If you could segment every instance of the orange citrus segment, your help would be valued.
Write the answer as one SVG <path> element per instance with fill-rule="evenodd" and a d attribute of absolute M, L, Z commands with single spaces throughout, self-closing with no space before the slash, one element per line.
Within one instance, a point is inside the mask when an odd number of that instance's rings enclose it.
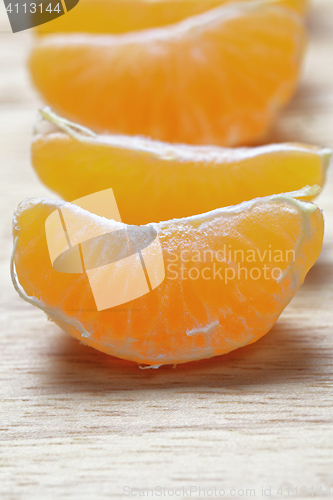
<path fill-rule="evenodd" d="M 290 10 L 264 2 L 245 2 L 220 7 L 168 27 L 119 35 L 66 34 L 43 37 L 35 46 L 30 57 L 30 69 L 33 81 L 48 103 L 65 115 L 97 130 L 145 136 L 168 142 L 233 146 L 250 143 L 260 138 L 268 129 L 280 108 L 289 101 L 295 90 L 305 44 L 305 29 L 301 18 Z"/>
<path fill-rule="evenodd" d="M 105 231 L 109 226 L 113 230 L 115 222 L 97 216 L 65 202 L 45 199 L 26 200 L 18 207 L 14 219 L 14 249 L 12 263 L 12 277 L 15 288 L 22 297 L 43 310 L 63 329 L 86 344 L 109 354 L 155 367 L 163 364 L 180 363 L 219 355 L 256 341 L 270 329 L 303 282 L 305 275 L 318 258 L 322 245 L 324 227 L 322 213 L 315 204 L 295 199 L 299 197 L 313 196 L 317 191 L 316 187 L 303 189 L 299 192 L 256 199 L 237 206 L 217 210 L 201 215 L 155 224 L 163 254 L 165 269 L 165 279 L 156 289 L 122 306 L 101 311 L 97 310 L 86 274 L 68 274 L 55 271 L 52 267 L 48 252 L 45 231 L 45 222 L 49 215 L 57 209 L 72 211 L 73 217 L 91 219 L 91 227 Z M 115 250 L 112 245 L 106 249 L 112 255 Z"/>
<path fill-rule="evenodd" d="M 228 206 L 261 196 L 300 189 L 305 185 L 317 184 L 323 186 L 331 150 L 300 144 L 279 144 L 249 149 L 226 149 L 217 147 L 174 145 L 137 137 L 110 135 L 97 135 L 59 117 L 49 110 L 45 109 L 40 112 L 48 122 L 42 121 L 39 125 L 40 132 L 35 134 L 32 146 L 32 163 L 41 180 L 51 189 L 67 200 L 71 201 L 94 192 L 109 188 L 113 189 L 123 221 L 129 224 L 144 224 L 209 211 L 221 206 Z M 46 127 L 50 121 L 55 125 L 52 129 Z"/>
<path fill-rule="evenodd" d="M 175 23 L 191 16 L 199 14 L 210 9 L 235 0 L 109 0 L 80 0 L 79 4 L 67 14 L 35 28 L 36 33 L 40 35 L 57 32 L 68 32 L 117 33 L 147 29 Z M 306 13 L 308 0 L 280 0 L 279 4 L 286 6 L 302 14 Z"/>

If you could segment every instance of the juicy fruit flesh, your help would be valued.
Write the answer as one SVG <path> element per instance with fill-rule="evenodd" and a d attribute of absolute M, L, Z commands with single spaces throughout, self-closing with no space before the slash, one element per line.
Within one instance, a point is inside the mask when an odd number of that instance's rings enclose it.
<path fill-rule="evenodd" d="M 49 110 L 41 110 L 42 115 L 57 127 L 48 133 L 36 133 L 32 145 L 32 163 L 41 180 L 50 188 L 69 201 L 109 188 L 113 189 L 123 221 L 129 224 L 143 224 L 206 212 L 221 206 L 235 205 L 247 199 L 300 189 L 305 185 L 324 185 L 325 173 L 331 150 L 298 144 L 281 144 L 249 149 L 225 149 L 217 147 L 200 147 L 167 144 L 140 138 L 107 135 L 99 136 L 57 116 Z"/>
<path fill-rule="evenodd" d="M 115 36 L 86 34 L 82 35 L 68 34 L 45 37 L 34 47 L 30 60 L 31 75 L 36 86 L 48 103 L 61 113 L 96 130 L 146 136 L 163 141 L 193 144 L 217 144 L 227 146 L 248 144 L 260 139 L 267 130 L 281 107 L 289 101 L 294 92 L 305 45 L 305 29 L 301 18 L 287 9 L 262 2 L 248 2 L 218 8 L 169 27 Z"/>
<path fill-rule="evenodd" d="M 36 27 L 35 32 L 40 35 L 57 32 L 81 32 L 104 33 L 124 33 L 130 31 L 147 29 L 166 25 L 178 22 L 190 16 L 199 14 L 214 7 L 231 2 L 229 0 L 134 0 L 80 0 L 79 4 L 68 14 L 48 23 Z M 278 3 L 304 14 L 307 8 L 307 0 L 283 0 Z M 251 0 L 241 0 L 246 2 Z"/>
<path fill-rule="evenodd" d="M 166 278 L 160 286 L 148 294 L 120 307 L 97 312 L 85 275 L 61 274 L 52 269 L 47 249 L 44 224 L 49 214 L 64 204 L 71 211 L 71 205 L 64 202 L 41 199 L 26 201 L 18 208 L 14 222 L 15 253 L 14 257 L 18 279 L 27 295 L 65 330 L 89 345 L 109 354 L 154 366 L 206 358 L 225 353 L 257 340 L 269 330 L 302 283 L 307 272 L 319 256 L 323 237 L 323 219 L 320 210 L 313 204 L 296 200 L 292 197 L 313 195 L 311 189 L 291 195 L 279 195 L 247 202 L 235 207 L 216 210 L 210 213 L 154 225 L 160 239 L 166 266 L 176 262 L 176 268 L 166 268 Z M 244 279 L 244 275 L 236 279 L 207 279 L 207 274 L 213 271 L 213 264 L 219 265 L 223 277 L 226 270 L 235 266 L 237 262 L 226 254 L 225 262 L 217 258 L 217 252 L 222 250 L 225 244 L 238 251 L 260 251 L 260 257 L 254 266 L 281 267 L 282 279 L 266 279 L 263 275 L 258 279 Z M 295 252 L 295 259 L 286 259 L 278 264 L 272 261 L 265 249 L 273 251 Z M 174 274 L 182 264 L 189 276 L 193 267 L 200 276 L 196 279 L 175 278 Z M 204 251 L 213 253 L 213 261 L 204 261 Z M 250 271 L 254 262 L 242 261 L 241 265 Z M 109 221 L 95 218 L 95 223 L 105 225 Z M 198 251 L 202 258 L 198 262 Z M 19 289 L 13 274 L 15 286 Z"/>

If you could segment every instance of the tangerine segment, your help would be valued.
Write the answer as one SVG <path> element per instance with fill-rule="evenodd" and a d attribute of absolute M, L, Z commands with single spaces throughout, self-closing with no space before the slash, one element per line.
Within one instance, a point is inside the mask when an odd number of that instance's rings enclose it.
<path fill-rule="evenodd" d="M 169 27 L 120 35 L 67 34 L 44 37 L 35 45 L 30 58 L 30 71 L 35 84 L 47 102 L 60 112 L 94 129 L 134 135 L 143 135 L 167 142 L 232 146 L 250 143 L 261 137 L 268 129 L 280 108 L 289 101 L 295 90 L 305 46 L 305 28 L 301 18 L 290 10 L 264 2 L 248 2 L 222 6 Z"/>
<path fill-rule="evenodd" d="M 254 342 L 267 333 L 296 292 L 321 252 L 324 229 L 323 216 L 318 207 L 310 202 L 300 201 L 297 197 L 311 196 L 317 191 L 315 187 L 292 193 L 256 199 L 233 207 L 218 209 L 208 213 L 153 225 L 158 234 L 164 258 L 165 280 L 152 291 L 123 305 L 102 311 L 97 310 L 87 276 L 83 274 L 63 274 L 52 269 L 45 234 L 45 220 L 56 209 L 65 208 L 79 219 L 89 217 L 89 213 L 67 202 L 44 199 L 26 200 L 19 206 L 14 217 L 14 246 L 12 274 L 14 286 L 21 296 L 43 310 L 64 330 L 88 345 L 111 355 L 156 367 L 163 364 L 180 363 L 220 355 Z M 114 221 L 90 214 L 92 225 L 97 225 L 100 232 L 114 228 Z M 112 261 L 116 258 L 116 245 L 106 248 Z"/>
<path fill-rule="evenodd" d="M 235 0 L 117 0 L 80 0 L 78 5 L 66 15 L 36 27 L 35 32 L 40 35 L 58 32 L 83 32 L 115 34 L 158 27 L 178 22 L 188 17 L 199 14 L 210 9 Z M 280 0 L 279 3 L 304 15 L 307 9 L 308 0 Z"/>
<path fill-rule="evenodd" d="M 67 200 L 73 200 L 107 188 L 113 189 L 123 221 L 129 224 L 141 224 L 206 212 L 222 205 L 228 206 L 261 196 L 300 189 L 305 185 L 317 184 L 323 186 L 331 150 L 302 144 L 279 144 L 249 149 L 231 149 L 203 146 L 172 145 L 138 137 L 111 135 L 96 135 L 92 132 L 59 117 L 49 110 L 45 109 L 40 112 L 48 122 L 43 121 L 39 125 L 40 132 L 35 135 L 32 145 L 32 163 L 41 180 L 51 189 Z M 52 123 L 57 127 L 50 129 L 47 125 Z"/>

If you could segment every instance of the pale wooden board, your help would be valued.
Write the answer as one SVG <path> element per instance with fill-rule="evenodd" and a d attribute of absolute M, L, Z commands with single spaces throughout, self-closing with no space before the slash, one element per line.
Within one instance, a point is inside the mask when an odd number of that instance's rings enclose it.
<path fill-rule="evenodd" d="M 11 247 L 11 215 L 16 206 L 24 197 L 45 195 L 49 193 L 38 181 L 29 164 L 29 143 L 39 101 L 30 85 L 25 63 L 31 41 L 29 33 L 11 35 L 1 1 L 0 10 L 0 74 L 1 242 L 0 253 L 1 278 L 0 379 L 1 387 L 0 500 L 63 498 L 74 499 L 121 498 L 124 486 L 146 488 L 216 487 L 225 489 L 228 497 L 232 488 L 256 488 L 256 498 L 263 498 L 261 488 L 272 486 L 272 498 L 282 498 L 274 494 L 281 485 L 331 488 L 333 496 L 333 441 L 332 382 L 333 362 L 333 175 L 329 174 L 329 182 L 319 200 L 326 216 L 326 239 L 321 257 L 309 274 L 304 285 L 271 332 L 256 344 L 209 361 L 169 368 L 142 371 L 132 364 L 106 356 L 80 344 L 47 321 L 44 314 L 21 300 L 10 284 L 8 264 Z M 271 141 L 298 140 L 333 147 L 333 0 L 314 0 L 310 20 L 311 41 L 300 89 L 293 102 L 280 118 L 271 137 Z M 292 489 L 288 498 L 286 488 L 284 498 L 299 499 Z M 242 494 L 236 492 L 232 498 L 242 498 Z"/>

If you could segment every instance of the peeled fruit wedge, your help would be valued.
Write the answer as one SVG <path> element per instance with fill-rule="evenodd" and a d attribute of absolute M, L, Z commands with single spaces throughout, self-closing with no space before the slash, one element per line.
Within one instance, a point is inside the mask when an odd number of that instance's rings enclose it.
<path fill-rule="evenodd" d="M 136 137 L 113 135 L 98 135 L 58 116 L 47 108 L 40 111 L 44 119 L 38 125 L 32 144 L 32 163 L 38 175 L 45 185 L 65 199 L 70 201 L 107 188 L 113 189 L 123 221 L 129 224 L 143 224 L 209 211 L 221 206 L 233 205 L 252 198 L 300 189 L 305 185 L 324 185 L 326 171 L 331 153 L 329 149 L 300 144 L 278 144 L 254 148 L 228 149 L 219 147 L 174 145 Z"/>
<path fill-rule="evenodd" d="M 48 251 L 45 230 L 45 220 L 57 209 L 80 228 L 88 227 L 93 231 L 104 234 L 114 230 L 115 221 L 104 218 L 67 202 L 45 199 L 29 199 L 20 204 L 15 214 L 13 227 L 14 247 L 12 262 L 12 277 L 15 288 L 24 299 L 41 309 L 64 330 L 84 343 L 108 354 L 154 367 L 166 364 L 176 364 L 220 355 L 254 342 L 267 333 L 296 292 L 318 257 L 322 246 L 324 226 L 322 213 L 315 204 L 297 199 L 316 195 L 320 187 L 308 188 L 296 192 L 255 199 L 237 206 L 219 209 L 204 214 L 140 227 L 144 231 L 156 231 L 160 242 L 165 268 L 165 277 L 161 284 L 145 295 L 116 307 L 98 311 L 86 272 L 76 274 L 59 272 L 53 269 Z M 92 240 L 89 252 L 106 255 L 112 260 L 116 259 L 117 243 L 102 248 Z M 125 269 L 131 277 L 131 269 Z"/>
<path fill-rule="evenodd" d="M 57 32 L 83 32 L 115 34 L 158 27 L 178 22 L 188 17 L 199 14 L 210 9 L 235 0 L 80 0 L 79 4 L 69 13 L 54 20 L 36 27 L 35 32 L 40 35 Z M 277 3 L 303 14 L 307 11 L 308 0 L 281 0 Z M 246 2 L 251 0 L 240 0 Z"/>
<path fill-rule="evenodd" d="M 166 27 L 118 35 L 60 34 L 41 38 L 34 46 L 29 64 L 33 82 L 44 98 L 54 109 L 70 118 L 94 129 L 132 135 L 142 135 L 168 142 L 233 146 L 248 144 L 260 139 L 271 125 L 278 112 L 292 98 L 297 82 L 305 46 L 305 31 L 303 19 L 290 9 L 263 1 L 228 4 Z"/>

